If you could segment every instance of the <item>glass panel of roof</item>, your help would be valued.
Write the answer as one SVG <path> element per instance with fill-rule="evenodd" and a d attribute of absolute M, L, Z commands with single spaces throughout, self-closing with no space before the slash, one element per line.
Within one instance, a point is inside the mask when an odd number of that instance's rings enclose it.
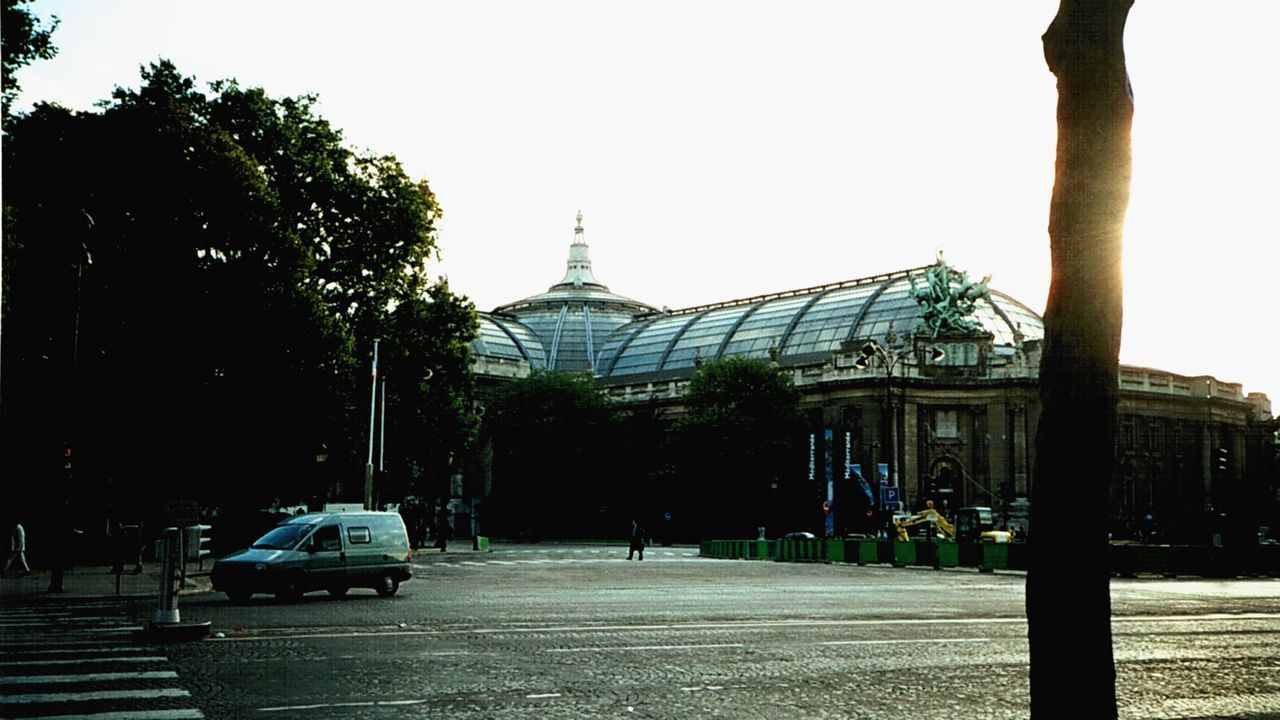
<path fill-rule="evenodd" d="M 781 337 L 798 311 L 811 299 L 813 295 L 801 295 L 767 301 L 741 324 L 725 348 L 724 357 L 742 356 L 763 358 L 768 356 L 769 347 L 778 347 L 781 343 Z"/>
<path fill-rule="evenodd" d="M 833 291 L 817 300 L 797 323 L 784 350 L 784 354 L 799 354 L 834 349 L 847 337 L 850 326 L 869 297 L 880 287 L 874 284 L 867 284 Z"/>
<path fill-rule="evenodd" d="M 539 339 L 529 328 L 518 322 L 494 317 L 483 314 L 479 316 L 481 334 L 486 346 L 485 352 L 495 357 L 508 357 L 505 351 L 494 349 L 500 347 L 508 347 L 512 359 L 524 359 L 518 349 L 507 334 L 503 332 L 502 328 L 509 330 L 519 341 L 529 355 L 529 361 L 534 368 L 540 369 L 544 368 L 546 359 L 543 345 Z"/>
<path fill-rule="evenodd" d="M 661 317 L 643 329 L 618 357 L 611 374 L 618 375 L 651 372 L 658 370 L 657 365 L 674 335 L 691 319 L 688 315 Z"/>
<path fill-rule="evenodd" d="M 751 307 L 750 304 L 714 310 L 697 319 L 680 337 L 662 369 L 693 366 L 697 358 L 707 361 L 714 359 L 715 354 L 726 334 Z"/>
<path fill-rule="evenodd" d="M 1044 334 L 1043 320 L 1032 311 L 1016 301 L 1001 293 L 993 292 L 992 298 L 1021 332 L 1025 339 L 1042 339 Z"/>

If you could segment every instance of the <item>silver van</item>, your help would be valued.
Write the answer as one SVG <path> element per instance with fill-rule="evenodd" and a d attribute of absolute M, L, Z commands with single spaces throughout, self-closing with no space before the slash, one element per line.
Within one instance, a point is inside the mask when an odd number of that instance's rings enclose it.
<path fill-rule="evenodd" d="M 339 598 L 353 587 L 369 587 L 384 597 L 395 595 L 401 582 L 411 579 L 410 559 L 412 554 L 405 525 L 398 513 L 361 511 L 313 513 L 294 516 L 281 523 L 250 546 L 217 561 L 212 568 L 210 578 L 214 589 L 223 592 L 234 602 L 243 602 L 255 593 L 273 594 L 282 599 L 298 599 L 305 592 L 324 590 Z"/>

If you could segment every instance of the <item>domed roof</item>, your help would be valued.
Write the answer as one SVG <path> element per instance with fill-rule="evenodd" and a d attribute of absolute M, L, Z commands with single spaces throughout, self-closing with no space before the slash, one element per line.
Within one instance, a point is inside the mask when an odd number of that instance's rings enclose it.
<path fill-rule="evenodd" d="M 490 314 L 482 314 L 482 336 L 484 327 L 498 328 L 510 338 L 519 337 L 522 332 L 537 338 L 544 352 L 540 359 L 530 352 L 527 357 L 534 369 L 572 372 L 583 371 L 597 372 L 597 355 L 606 338 L 616 329 L 632 321 L 637 315 L 655 312 L 653 307 L 613 293 L 594 277 L 579 211 L 564 278 L 543 293 L 497 307 Z M 473 343 L 473 352 L 483 350 Z"/>
<path fill-rule="evenodd" d="M 911 294 L 911 278 L 921 279 L 928 266 L 896 273 L 646 316 L 613 332 L 601 351 L 596 374 L 613 381 L 628 376 L 671 377 L 689 375 L 700 362 L 734 356 L 774 359 L 785 366 L 823 361 L 848 341 L 883 338 L 891 329 L 900 334 L 913 333 L 920 323 L 920 307 Z M 981 330 L 991 333 L 994 345 L 1012 347 L 1024 339 L 1043 338 L 1043 322 L 1038 315 L 1006 294 L 993 291 L 977 303 L 972 318 Z"/>
<path fill-rule="evenodd" d="M 493 312 L 524 316 L 534 309 L 545 311 L 547 306 L 553 306 L 557 310 L 566 303 L 588 303 L 601 306 L 614 305 L 618 311 L 633 314 L 655 311 L 651 306 L 611 292 L 608 287 L 596 280 L 593 274 L 582 222 L 583 217 L 580 211 L 576 217 L 577 223 L 574 229 L 574 238 L 570 246 L 570 253 L 564 278 L 543 293 L 497 307 Z"/>

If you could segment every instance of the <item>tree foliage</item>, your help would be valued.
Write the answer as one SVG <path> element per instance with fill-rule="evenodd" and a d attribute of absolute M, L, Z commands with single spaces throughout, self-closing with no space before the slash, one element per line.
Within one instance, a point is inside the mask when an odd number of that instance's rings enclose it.
<path fill-rule="evenodd" d="M 606 506 L 619 488 L 613 471 L 616 461 L 608 450 L 618 414 L 605 392 L 589 374 L 537 373 L 496 387 L 486 401 L 485 419 L 494 449 L 493 487 L 487 513 L 490 528 L 521 536 L 541 537 L 549 533 L 568 536 L 603 530 L 607 522 L 598 522 L 602 504 Z"/>
<path fill-rule="evenodd" d="M 775 493 L 784 487 L 796 457 L 796 448 L 803 426 L 798 407 L 799 395 L 789 375 L 767 361 L 745 358 L 730 358 L 705 364 L 692 376 L 684 396 L 686 412 L 677 425 L 677 475 L 682 486 L 693 488 L 691 505 L 684 513 L 692 515 L 705 536 L 745 536 L 761 525 L 776 526 L 788 518 L 778 505 L 787 503 Z"/>
<path fill-rule="evenodd" d="M 88 497 L 186 497 L 240 504 L 323 495 L 330 481 L 345 480 L 346 500 L 358 500 L 367 405 L 360 390 L 372 337 L 405 334 L 421 365 L 442 368 L 442 382 L 459 384 L 449 392 L 468 394 L 469 374 L 458 369 L 476 322 L 469 302 L 425 278 L 422 261 L 436 252 L 434 224 L 441 213 L 427 183 L 410 180 L 394 157 L 356 154 L 343 145 L 342 135 L 314 112 L 314 97 L 272 99 L 262 90 L 224 81 L 203 92 L 166 60 L 144 68 L 138 90 L 118 88 L 97 112 L 76 112 L 43 104 L 13 122 L 4 149 L 6 240 L 6 272 L 3 422 L 6 466 L 32 478 L 59 478 L 62 444 L 76 447 L 72 489 Z M 442 403 L 439 423 L 465 426 L 465 401 Z M 313 459 L 322 445 L 331 459 L 322 469 Z M 421 332 L 433 332 L 430 343 L 413 339 Z"/>
<path fill-rule="evenodd" d="M 37 59 L 52 59 L 58 51 L 52 43 L 52 34 L 57 28 L 59 21 L 55 16 L 48 28 L 44 28 L 28 7 L 31 0 L 3 0 L 3 14 L 0 18 L 0 53 L 2 57 L 2 107 L 0 117 L 7 123 L 11 107 L 21 90 L 16 78 L 17 71 Z"/>
<path fill-rule="evenodd" d="M 477 321 L 473 305 L 452 294 L 444 281 L 402 302 L 391 313 L 383 354 L 387 388 L 386 434 L 389 463 L 383 495 L 400 499 L 407 495 L 428 498 L 448 498 L 450 490 L 448 483 L 477 434 L 479 422 L 469 345 L 476 332 Z"/>

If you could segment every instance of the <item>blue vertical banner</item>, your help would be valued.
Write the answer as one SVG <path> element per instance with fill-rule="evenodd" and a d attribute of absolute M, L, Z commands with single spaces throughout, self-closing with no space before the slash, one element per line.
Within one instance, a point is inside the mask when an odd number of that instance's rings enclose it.
<path fill-rule="evenodd" d="M 874 507 L 875 504 L 873 492 L 868 482 L 862 474 L 860 464 L 851 464 L 852 474 L 858 483 L 867 500 L 869 506 Z"/>
<path fill-rule="evenodd" d="M 828 509 L 825 520 L 826 537 L 832 537 L 835 533 L 835 524 L 833 454 L 834 432 L 831 428 L 826 428 L 823 435 L 824 443 L 823 451 L 824 469 L 824 475 L 826 482 L 826 500 Z"/>

